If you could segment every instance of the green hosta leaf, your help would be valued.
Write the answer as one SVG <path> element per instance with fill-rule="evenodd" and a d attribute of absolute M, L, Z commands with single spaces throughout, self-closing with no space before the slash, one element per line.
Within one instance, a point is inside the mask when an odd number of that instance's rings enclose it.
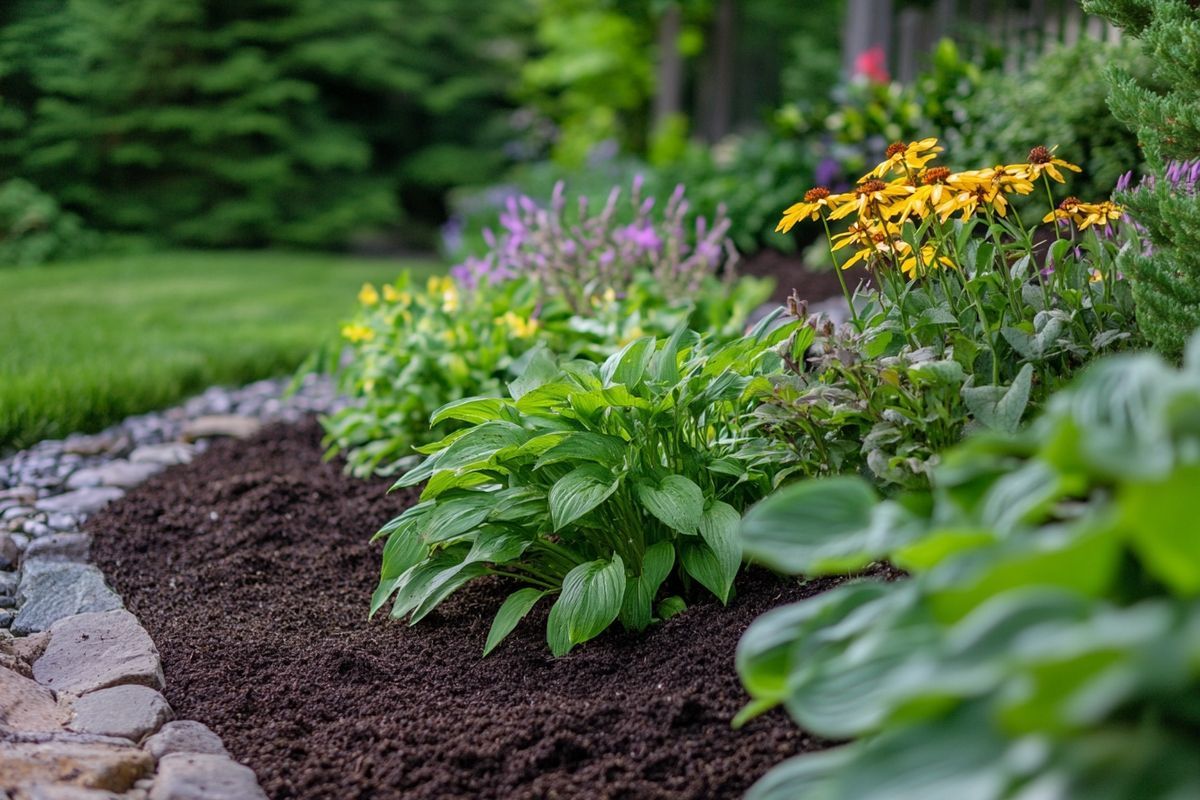
<path fill-rule="evenodd" d="M 738 534 L 741 517 L 733 507 L 718 501 L 710 505 L 701 518 L 698 528 L 703 544 L 692 541 L 681 542 L 682 559 L 687 572 L 722 601 L 727 604 L 733 583 L 741 564 L 741 542 Z"/>
<path fill-rule="evenodd" d="M 620 480 L 607 469 L 597 464 L 585 464 L 577 468 L 556 482 L 550 490 L 548 498 L 553 529 L 557 531 L 586 514 L 606 500 L 617 488 Z"/>
<path fill-rule="evenodd" d="M 487 472 L 479 471 L 471 471 L 463 472 L 446 470 L 433 473 L 426 484 L 420 496 L 422 501 L 434 500 L 444 493 L 452 489 L 465 489 L 481 487 L 496 482 L 496 478 Z"/>
<path fill-rule="evenodd" d="M 742 522 L 741 530 L 745 552 L 751 558 L 781 572 L 808 575 L 854 570 L 877 558 L 882 547 L 873 533 L 873 510 L 878 499 L 867 483 L 858 478 L 841 477 L 822 480 L 803 481 L 779 490 L 751 508 Z"/>
<path fill-rule="evenodd" d="M 557 363 L 553 355 L 543 346 L 539 345 L 522 357 L 525 361 L 524 368 L 519 377 L 510 383 L 508 388 L 513 399 L 519 401 L 527 394 L 536 389 L 552 382 L 559 374 Z"/>
<path fill-rule="evenodd" d="M 614 555 L 611 561 L 597 560 L 578 565 L 564 577 L 561 594 L 551 610 L 548 625 L 547 639 L 555 656 L 564 655 L 576 645 L 591 639 L 603 632 L 618 616 L 626 588 L 624 565 L 619 555 Z"/>
<path fill-rule="evenodd" d="M 649 337 L 644 337 L 635 340 L 626 345 L 607 359 L 601 366 L 600 373 L 604 387 L 620 384 L 632 389 L 638 386 L 654 354 L 655 339 Z"/>
<path fill-rule="evenodd" d="M 532 542 L 535 534 L 531 531 L 522 530 L 512 527 L 490 526 L 482 529 L 477 535 L 471 549 L 463 560 L 467 562 L 495 563 L 502 564 L 517 559 Z"/>
<path fill-rule="evenodd" d="M 773 768 L 750 788 L 744 800 L 835 800 L 833 780 L 849 761 L 855 750 L 855 744 L 791 758 Z"/>
<path fill-rule="evenodd" d="M 663 541 L 650 546 L 644 553 L 642 565 L 642 574 L 627 582 L 626 590 L 621 609 L 620 616 L 623 625 L 630 630 L 642 630 L 651 623 L 653 600 L 661 585 L 667 578 L 674 564 L 675 557 L 674 548 L 670 542 Z"/>
<path fill-rule="evenodd" d="M 547 451 L 534 466 L 536 470 L 546 465 L 566 461 L 583 461 L 594 462 L 610 468 L 621 466 L 630 444 L 618 437 L 593 432 L 582 431 L 569 433 L 562 440 Z"/>
<path fill-rule="evenodd" d="M 458 420 L 473 424 L 477 424 L 498 419 L 501 414 L 502 409 L 508 405 L 507 401 L 498 398 L 482 397 L 473 397 L 453 401 L 436 410 L 431 417 L 429 425 L 433 426 L 448 419 Z"/>
<path fill-rule="evenodd" d="M 666 620 L 678 615 L 687 610 L 687 604 L 683 599 L 677 595 L 672 595 L 659 602 L 656 608 L 656 613 L 661 620 Z"/>
<path fill-rule="evenodd" d="M 446 494 L 439 498 L 436 505 L 421 527 L 421 532 L 425 542 L 431 544 L 452 539 L 471 531 L 486 519 L 496 503 L 494 493 L 478 491 L 457 491 L 453 494 Z"/>
<path fill-rule="evenodd" d="M 974 387 L 964 388 L 962 394 L 966 405 L 977 421 L 991 429 L 1011 433 L 1018 429 L 1029 400 L 1033 370 L 1031 365 L 1025 364 L 1009 387 L 995 386 Z"/>
<path fill-rule="evenodd" d="M 488 570 L 484 564 L 477 562 L 463 562 L 432 577 L 417 598 L 409 619 L 409 625 L 415 625 L 455 591 L 468 582 L 485 574 Z"/>
<path fill-rule="evenodd" d="M 642 506 L 659 520 L 672 529 L 687 534 L 696 533 L 704 508 L 704 498 L 701 489 L 685 476 L 669 475 L 657 483 L 649 480 L 640 480 L 635 483 L 635 492 Z"/>
<path fill-rule="evenodd" d="M 515 591 L 507 598 L 498 611 L 494 619 L 487 638 L 483 652 L 485 657 L 493 650 L 514 630 L 516 626 L 548 592 L 528 587 Z"/>
<path fill-rule="evenodd" d="M 398 579 L 397 593 L 390 614 L 394 618 L 402 618 L 416 607 L 426 595 L 433 580 L 439 575 L 463 565 L 463 559 L 470 548 L 460 544 L 445 549 L 414 565 Z"/>
<path fill-rule="evenodd" d="M 495 420 L 468 429 L 466 433 L 456 439 L 444 450 L 435 455 L 424 464 L 405 475 L 395 485 L 399 487 L 415 485 L 426 479 L 436 470 L 450 470 L 487 461 L 497 450 L 520 445 L 531 438 L 529 432 L 511 422 Z"/>
<path fill-rule="evenodd" d="M 1200 485 L 1200 465 L 1175 469 L 1167 480 L 1150 483 L 1133 483 L 1122 488 L 1118 502 L 1124 526 L 1131 532 L 1132 545 L 1149 571 L 1179 595 L 1193 597 L 1200 593 L 1200 537 L 1194 524 L 1183 524 L 1182 520 L 1195 520 L 1195 488 Z"/>
<path fill-rule="evenodd" d="M 684 338 L 689 332 L 686 327 L 681 326 L 676 329 L 654 356 L 650 368 L 650 373 L 654 380 L 664 384 L 673 385 L 679 382 L 680 376 L 678 363 L 680 346 Z"/>
<path fill-rule="evenodd" d="M 500 490 L 494 494 L 494 506 L 488 517 L 489 522 L 514 522 L 534 520 L 548 513 L 547 494 L 541 489 L 530 486 L 516 486 L 511 488 Z"/>
<path fill-rule="evenodd" d="M 565 405 L 574 394 L 584 390 L 567 382 L 557 381 L 539 386 L 523 394 L 516 403 L 516 408 L 519 412 L 527 414 L 542 412 Z"/>

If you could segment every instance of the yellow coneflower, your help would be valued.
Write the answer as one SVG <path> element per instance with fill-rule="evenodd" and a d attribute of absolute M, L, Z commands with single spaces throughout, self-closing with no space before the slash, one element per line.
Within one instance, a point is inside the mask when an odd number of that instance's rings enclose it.
<path fill-rule="evenodd" d="M 999 165 L 981 170 L 976 173 L 980 180 L 990 181 L 991 185 L 1007 194 L 1017 193 L 1015 194 L 1028 195 L 1034 191 L 1034 186 L 1029 173 L 1021 168 L 1020 165 Z"/>
<path fill-rule="evenodd" d="M 922 140 L 908 143 L 896 142 L 889 146 L 885 153 L 885 160 L 872 169 L 860 182 L 873 178 L 881 178 L 893 171 L 916 171 L 922 169 L 942 151 L 937 139 L 931 137 Z"/>
<path fill-rule="evenodd" d="M 379 294 L 373 285 L 369 283 L 364 283 L 358 294 L 358 299 L 364 306 L 373 306 L 379 302 Z"/>
<path fill-rule="evenodd" d="M 834 237 L 832 244 L 832 251 L 837 251 L 853 244 L 859 248 L 848 260 L 841 265 L 841 269 L 849 269 L 860 261 L 865 261 L 877 255 L 901 254 L 912 248 L 899 236 L 901 226 L 891 223 L 871 223 L 855 222 L 845 232 Z"/>
<path fill-rule="evenodd" d="M 920 274 L 926 274 L 932 269 L 940 266 L 953 269 L 958 267 L 950 258 L 944 255 L 938 255 L 936 248 L 932 245 L 925 245 L 920 248 L 919 256 L 913 252 L 911 247 L 908 248 L 908 253 L 900 263 L 901 270 L 911 279 L 915 278 Z"/>
<path fill-rule="evenodd" d="M 375 331 L 369 327 L 359 323 L 352 323 L 341 326 L 341 335 L 352 343 L 369 342 L 375 338 Z"/>
<path fill-rule="evenodd" d="M 1031 181 L 1037 181 L 1043 173 L 1059 183 L 1066 183 L 1065 178 L 1057 167 L 1062 167 L 1078 173 L 1082 171 L 1080 167 L 1054 156 L 1054 151 L 1058 148 L 1047 148 L 1043 146 L 1037 146 L 1030 151 L 1027 164 L 1010 165 L 1009 169 L 1017 170 L 1026 172 Z"/>
<path fill-rule="evenodd" d="M 1106 225 L 1113 221 L 1121 218 L 1124 213 L 1123 207 L 1111 201 L 1106 200 L 1099 203 L 1083 203 L 1079 204 L 1076 220 L 1078 227 L 1082 230 L 1094 225 Z"/>
<path fill-rule="evenodd" d="M 1059 206 L 1043 217 L 1042 222 L 1049 223 L 1058 220 L 1068 220 L 1080 223 L 1084 216 L 1081 212 L 1081 208 L 1085 205 L 1079 199 L 1073 196 L 1069 196 L 1060 202 Z"/>
<path fill-rule="evenodd" d="M 919 184 L 910 195 L 896 203 L 893 210 L 899 213 L 899 222 L 902 223 L 910 217 L 924 218 L 930 210 L 940 205 L 953 196 L 955 190 L 947 184 L 952 175 L 948 168 L 939 166 L 926 169 L 919 177 Z"/>
<path fill-rule="evenodd" d="M 914 187 L 908 185 L 903 178 L 888 182 L 877 179 L 870 179 L 860 184 L 854 193 L 853 201 L 845 204 L 836 209 L 829 215 L 829 219 L 834 220 L 847 216 L 852 212 L 857 212 L 860 218 L 888 217 L 893 213 L 892 206 L 898 199 L 906 197 L 914 191 Z"/>
<path fill-rule="evenodd" d="M 827 187 L 815 187 L 806 192 L 803 200 L 791 206 L 783 212 L 783 216 L 776 228 L 776 232 L 787 233 L 800 221 L 806 218 L 817 220 L 820 216 L 823 208 L 831 214 L 844 205 L 855 201 L 855 195 L 851 193 L 832 194 Z"/>

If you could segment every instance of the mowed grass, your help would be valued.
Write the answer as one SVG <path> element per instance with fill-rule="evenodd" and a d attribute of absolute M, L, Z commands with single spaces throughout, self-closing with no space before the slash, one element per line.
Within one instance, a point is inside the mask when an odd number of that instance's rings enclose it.
<path fill-rule="evenodd" d="M 106 258 L 22 270 L 0 269 L 0 453 L 76 431 L 96 431 L 126 416 L 164 407 L 213 384 L 236 384 L 293 371 L 313 350 L 337 337 L 338 323 L 352 314 L 361 283 L 390 281 L 405 268 L 427 275 L 442 269 L 432 261 L 406 261 L 273 252 L 171 252 Z"/>

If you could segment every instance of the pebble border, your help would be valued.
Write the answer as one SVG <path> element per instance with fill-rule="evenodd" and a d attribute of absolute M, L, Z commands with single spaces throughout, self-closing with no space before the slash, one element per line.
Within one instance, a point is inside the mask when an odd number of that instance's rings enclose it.
<path fill-rule="evenodd" d="M 79 530 L 86 518 L 161 470 L 188 462 L 218 436 L 246 437 L 272 422 L 296 422 L 313 413 L 331 413 L 343 404 L 329 379 L 309 375 L 292 395 L 285 396 L 288 380 L 260 381 L 238 389 L 215 387 L 172 409 L 131 417 L 101 433 L 45 441 L 0 460 L 0 800 L 266 800 L 252 770 L 232 759 L 215 733 L 199 722 L 176 720 L 162 693 L 164 683 L 159 654 L 148 634 L 90 561 L 91 535 Z"/>

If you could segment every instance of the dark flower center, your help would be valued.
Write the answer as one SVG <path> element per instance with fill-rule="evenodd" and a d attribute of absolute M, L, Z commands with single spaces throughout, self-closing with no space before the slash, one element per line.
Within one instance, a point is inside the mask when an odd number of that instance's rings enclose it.
<path fill-rule="evenodd" d="M 830 189 L 823 187 L 816 187 L 807 191 L 804 196 L 805 202 L 812 203 L 817 202 L 830 196 Z"/>
<path fill-rule="evenodd" d="M 951 173 L 948 167 L 933 167 L 925 171 L 923 176 L 923 180 L 926 185 L 931 185 L 944 183 L 947 180 Z"/>
<path fill-rule="evenodd" d="M 1043 146 L 1035 146 L 1030 152 L 1028 157 L 1029 163 L 1036 164 L 1046 164 L 1051 162 L 1053 156 L 1049 149 Z"/>
<path fill-rule="evenodd" d="M 888 185 L 881 180 L 873 179 L 867 181 L 860 186 L 856 192 L 860 195 L 868 195 L 885 190 Z"/>
<path fill-rule="evenodd" d="M 890 160 L 892 158 L 897 155 L 904 153 L 908 147 L 903 141 L 898 141 L 888 146 L 885 152 L 886 158 Z"/>

